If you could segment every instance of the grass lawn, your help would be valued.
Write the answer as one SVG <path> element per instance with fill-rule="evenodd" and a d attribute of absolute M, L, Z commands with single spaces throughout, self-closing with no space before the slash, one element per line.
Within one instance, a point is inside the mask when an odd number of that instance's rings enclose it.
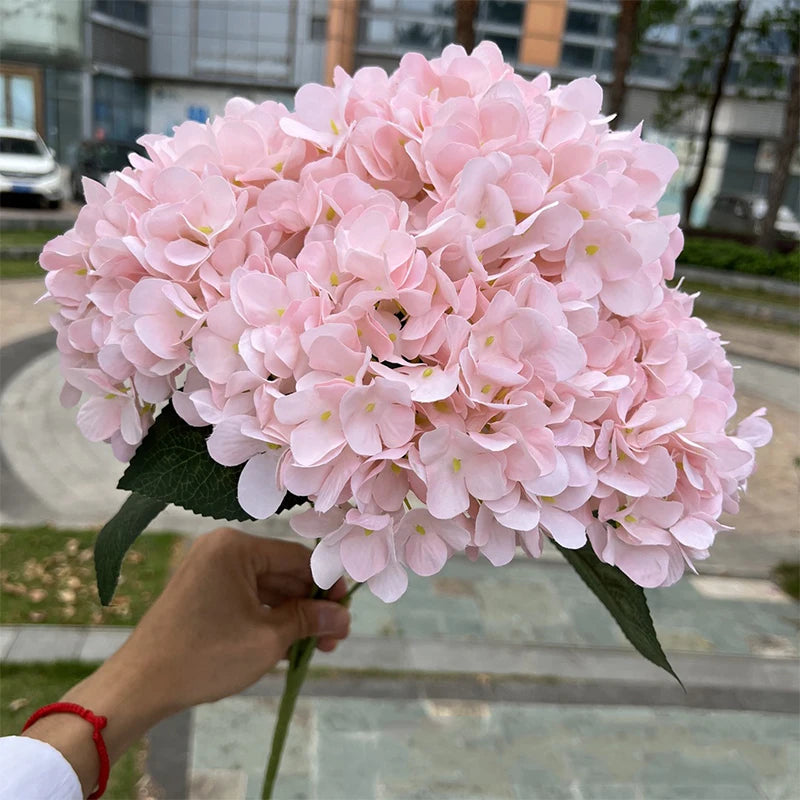
<path fill-rule="evenodd" d="M 25 230 L 11 231 L 4 231 L 0 232 L 0 249 L 10 247 L 36 247 L 41 249 L 45 243 L 61 234 L 61 230 L 54 229 L 50 230 L 39 230 L 29 231 Z"/>
<path fill-rule="evenodd" d="M 20 528 L 2 527 L 0 531 L 0 624 L 45 623 L 135 625 L 164 586 L 174 562 L 181 554 L 184 538 L 175 534 L 147 534 L 138 539 L 125 558 L 119 586 L 112 605 L 106 608 L 100 606 L 95 583 L 93 556 L 94 531 L 57 530 L 49 527 Z"/>
<path fill-rule="evenodd" d="M 0 257 L 0 279 L 31 278 L 43 278 L 45 273 L 36 260 L 28 259 L 10 259 Z"/>
<path fill-rule="evenodd" d="M 2 252 L 3 248 L 22 247 L 29 247 L 41 250 L 45 243 L 61 233 L 61 230 L 48 230 L 40 231 L 4 231 L 0 233 L 0 279 L 43 277 L 44 272 L 37 262 L 36 258 L 30 258 L 14 259 L 3 257 Z"/>
<path fill-rule="evenodd" d="M 2 680 L 2 701 L 0 705 L 0 736 L 18 734 L 32 712 L 44 705 L 58 700 L 71 686 L 84 678 L 93 671 L 94 666 L 70 662 L 58 662 L 50 664 L 4 664 L 0 673 Z M 104 797 L 110 800 L 134 800 L 139 796 L 137 785 L 144 773 L 145 743 L 140 742 L 129 750 L 112 768 L 107 790 Z"/>

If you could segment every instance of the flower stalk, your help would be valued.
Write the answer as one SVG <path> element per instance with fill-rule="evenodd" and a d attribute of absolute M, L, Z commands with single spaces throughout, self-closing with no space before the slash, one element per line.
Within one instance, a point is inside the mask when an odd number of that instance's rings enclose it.
<path fill-rule="evenodd" d="M 289 650 L 285 683 L 277 715 L 262 794 L 262 800 L 271 800 L 280 765 L 281 759 L 297 700 L 307 675 L 310 663 L 317 645 L 317 637 L 309 637 L 295 642 Z M 345 606 L 349 605 L 352 595 L 362 584 L 356 582 L 339 602 Z M 326 598 L 327 592 L 315 586 L 311 594 L 312 599 Z"/>

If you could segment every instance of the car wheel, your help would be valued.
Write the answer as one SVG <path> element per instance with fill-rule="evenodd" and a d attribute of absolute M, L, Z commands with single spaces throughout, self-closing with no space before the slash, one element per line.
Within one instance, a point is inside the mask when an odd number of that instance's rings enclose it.
<path fill-rule="evenodd" d="M 53 210 L 61 208 L 62 204 L 62 200 L 58 199 L 48 201 L 48 208 Z"/>
<path fill-rule="evenodd" d="M 84 200 L 81 186 L 80 181 L 73 177 L 71 181 L 71 191 L 73 199 L 78 202 L 82 202 Z"/>

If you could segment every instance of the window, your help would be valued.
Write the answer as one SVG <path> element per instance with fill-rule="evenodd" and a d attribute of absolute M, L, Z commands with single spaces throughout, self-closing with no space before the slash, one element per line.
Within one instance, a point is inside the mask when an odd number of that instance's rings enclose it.
<path fill-rule="evenodd" d="M 591 47 L 572 44 L 567 43 L 563 45 L 561 60 L 562 65 L 569 68 L 590 70 L 593 69 L 594 63 L 595 49 Z"/>
<path fill-rule="evenodd" d="M 504 25 L 521 26 L 523 22 L 524 8 L 524 4 L 523 0 L 507 0 L 503 2 L 499 0 L 484 0 L 483 18 L 488 22 Z"/>
<path fill-rule="evenodd" d="M 0 153 L 18 155 L 31 155 L 35 156 L 44 155 L 46 151 L 38 138 L 34 139 L 26 138 L 22 138 L 15 136 L 4 136 L 0 138 Z"/>
<path fill-rule="evenodd" d="M 312 16 L 310 23 L 310 39 L 313 41 L 325 41 L 327 34 L 327 19 L 322 16 Z"/>
<path fill-rule="evenodd" d="M 95 11 L 125 22 L 142 27 L 147 27 L 149 19 L 148 8 L 148 3 L 144 0 L 94 0 L 93 10 Z"/>
<path fill-rule="evenodd" d="M 595 13 L 579 10 L 569 10 L 567 15 L 566 32 L 576 34 L 587 36 L 596 36 L 600 34 L 601 20 L 601 16 Z"/>

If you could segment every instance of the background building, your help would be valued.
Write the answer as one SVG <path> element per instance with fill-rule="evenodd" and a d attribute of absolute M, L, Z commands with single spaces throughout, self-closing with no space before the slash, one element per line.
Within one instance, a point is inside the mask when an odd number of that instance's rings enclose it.
<path fill-rule="evenodd" d="M 269 98 L 291 105 L 293 92 L 306 81 L 328 81 L 336 64 L 352 69 L 371 64 L 393 70 L 403 53 L 413 49 L 432 57 L 456 37 L 456 10 L 454 0 L 0 0 L 2 47 L 0 123 L 36 127 L 63 161 L 69 162 L 80 139 L 98 137 L 132 140 L 146 131 L 166 133 L 186 118 L 201 121 L 222 111 L 227 98 L 240 94 L 257 101 Z M 476 0 L 475 40 L 492 39 L 521 74 L 533 75 L 546 68 L 558 82 L 593 73 L 608 87 L 612 76 L 620 0 Z M 703 112 L 655 123 L 660 97 L 674 87 L 699 45 L 718 23 L 713 11 L 728 0 L 687 0 L 672 21 L 647 28 L 627 75 L 628 90 L 621 121 L 625 127 L 645 121 L 645 136 L 665 143 L 679 154 L 682 169 L 661 206 L 665 212 L 679 209 L 682 186 L 694 173 Z M 741 36 L 728 75 L 694 223 L 702 224 L 712 198 L 719 192 L 765 193 L 775 144 L 782 128 L 784 97 L 774 90 L 774 74 L 763 74 L 762 82 L 742 74 L 748 37 Z M 770 40 L 768 57 L 786 73 L 793 57 L 789 40 L 778 33 Z M 793 160 L 785 203 L 800 208 L 800 159 Z M 751 16 L 783 0 L 752 0 Z"/>

